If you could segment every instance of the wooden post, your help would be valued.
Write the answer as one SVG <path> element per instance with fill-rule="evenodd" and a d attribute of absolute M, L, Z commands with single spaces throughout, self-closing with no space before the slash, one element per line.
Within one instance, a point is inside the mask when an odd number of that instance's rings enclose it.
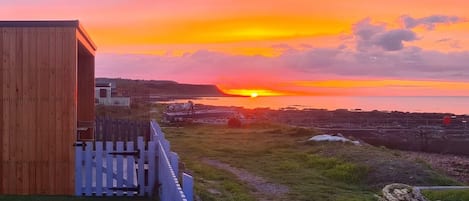
<path fill-rule="evenodd" d="M 140 153 L 138 161 L 138 171 L 137 178 L 138 184 L 140 187 L 139 192 L 139 196 L 144 196 L 145 190 L 145 176 L 144 163 L 145 151 L 145 147 L 144 142 L 142 137 L 139 137 L 137 141 L 138 151 L 139 149 Z"/>
<path fill-rule="evenodd" d="M 177 153 L 173 152 L 169 152 L 169 156 L 170 164 L 173 169 L 173 170 L 176 175 L 177 178 L 179 174 L 179 158 Z"/>
<path fill-rule="evenodd" d="M 193 201 L 193 185 L 194 185 L 193 181 L 193 177 L 190 175 L 186 173 L 183 173 L 182 182 L 182 187 L 187 200 L 188 201 Z"/>
<path fill-rule="evenodd" d="M 92 157 L 93 143 L 91 142 L 86 142 L 85 153 L 85 195 L 87 196 L 91 196 L 92 194 L 92 171 L 91 172 L 93 163 Z"/>
<path fill-rule="evenodd" d="M 96 196 L 102 196 L 103 192 L 103 142 L 101 141 L 97 141 L 99 142 L 96 142 L 96 182 Z"/>
<path fill-rule="evenodd" d="M 118 155 L 116 156 L 117 160 L 117 186 L 118 188 L 122 188 L 123 186 L 123 155 Z M 117 152 L 123 152 L 124 150 L 124 145 L 122 141 L 118 141 L 116 144 Z M 117 196 L 121 196 L 123 195 L 123 191 L 121 190 L 117 190 Z"/>
<path fill-rule="evenodd" d="M 155 159 L 158 157 L 159 158 L 157 150 L 156 142 L 155 141 L 152 141 L 148 142 L 148 167 L 149 165 L 148 174 L 148 178 L 149 192 L 148 190 L 149 196 L 153 196 L 155 186 L 158 186 L 159 184 L 158 180 L 156 178 L 156 174 L 158 174 L 158 168 L 157 168 Z"/>
<path fill-rule="evenodd" d="M 77 196 L 81 196 L 82 194 L 82 178 L 83 164 L 82 166 L 83 158 L 83 147 L 81 147 L 85 144 L 82 142 L 76 142 L 75 147 L 75 195 Z"/>
<path fill-rule="evenodd" d="M 134 156 L 128 156 L 126 157 L 127 163 L 127 170 L 126 187 L 130 188 L 133 187 L 134 187 L 134 171 L 135 169 Z M 134 149 L 134 142 L 132 141 L 128 141 L 126 145 L 127 150 L 128 152 L 132 152 Z M 135 192 L 129 191 L 127 192 L 127 196 L 133 196 Z"/>
<path fill-rule="evenodd" d="M 112 192 L 111 188 L 114 187 L 113 182 L 113 166 L 114 168 L 113 161 L 113 156 L 110 154 L 109 153 L 113 151 L 113 143 L 112 141 L 108 141 L 107 143 L 106 141 L 106 187 L 107 189 L 106 196 L 110 196 L 113 195 L 113 190 Z"/>

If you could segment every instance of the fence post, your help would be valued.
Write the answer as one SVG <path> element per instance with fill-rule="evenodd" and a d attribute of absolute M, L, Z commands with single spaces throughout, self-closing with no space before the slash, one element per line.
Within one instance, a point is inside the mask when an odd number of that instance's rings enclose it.
<path fill-rule="evenodd" d="M 75 195 L 77 196 L 81 196 L 82 194 L 82 186 L 83 188 L 82 181 L 82 177 L 83 165 L 82 166 L 83 159 L 83 155 L 82 157 L 83 151 L 83 147 L 82 147 L 84 143 L 82 142 L 76 142 L 75 147 Z"/>
<path fill-rule="evenodd" d="M 99 117 L 95 118 L 95 126 L 94 133 L 95 139 L 96 141 L 100 141 L 101 127 L 101 122 Z"/>
<path fill-rule="evenodd" d="M 151 138 L 151 128 L 150 124 L 144 124 L 143 129 L 145 137 L 145 138 L 148 142 Z"/>
<path fill-rule="evenodd" d="M 179 175 L 179 159 L 178 154 L 174 152 L 170 152 L 169 157 L 171 167 L 172 167 L 176 177 L 180 176 Z"/>
<path fill-rule="evenodd" d="M 132 156 L 128 157 L 126 157 L 127 163 L 127 172 L 126 182 L 125 186 L 129 188 L 134 187 L 134 173 L 135 167 L 134 157 Z M 134 149 L 134 142 L 132 141 L 128 142 L 126 142 L 126 149 L 128 152 L 132 152 Z M 133 196 L 134 194 L 135 193 L 131 191 L 127 191 L 127 196 Z"/>
<path fill-rule="evenodd" d="M 144 165 L 145 151 L 145 147 L 143 139 L 143 137 L 138 137 L 137 142 L 138 150 L 139 150 L 138 169 L 137 179 L 139 187 L 140 187 L 139 192 L 139 196 L 144 196 L 145 190 L 145 174 Z"/>
<path fill-rule="evenodd" d="M 96 143 L 96 196 L 102 196 L 103 178 L 103 142 L 99 141 L 97 142 Z"/>
<path fill-rule="evenodd" d="M 116 156 L 117 160 L 117 181 L 117 186 L 118 188 L 122 188 L 123 186 L 123 175 L 124 177 L 123 170 L 123 155 L 118 155 Z M 116 144 L 116 148 L 117 152 L 123 152 L 124 150 L 124 145 L 122 141 L 118 141 Z M 123 195 L 123 191 L 121 190 L 117 190 L 117 196 L 121 196 Z"/>
<path fill-rule="evenodd" d="M 182 180 L 182 185 L 183 191 L 186 197 L 187 201 L 193 201 L 193 185 L 194 185 L 193 181 L 193 177 L 190 175 L 186 173 L 183 173 Z"/>
<path fill-rule="evenodd" d="M 114 193 L 113 192 L 111 189 L 114 185 L 113 184 L 113 176 L 114 172 L 113 170 L 114 164 L 113 160 L 114 162 L 113 156 L 110 154 L 109 153 L 113 151 L 113 143 L 112 141 L 108 141 L 107 143 L 106 141 L 106 187 L 107 189 L 106 196 L 110 196 Z"/>
<path fill-rule="evenodd" d="M 91 142 L 86 142 L 85 152 L 86 150 L 85 157 L 85 172 L 86 170 L 85 177 L 85 195 L 87 196 L 91 196 L 92 194 L 92 185 L 93 177 L 92 173 L 93 163 L 92 155 L 93 147 L 93 143 Z"/>
<path fill-rule="evenodd" d="M 158 185 L 158 181 L 156 179 L 155 175 L 158 174 L 158 168 L 157 170 L 155 159 L 160 156 L 157 155 L 157 149 L 156 143 L 155 141 L 151 141 L 149 142 L 148 143 L 148 167 L 149 165 L 148 172 L 148 185 L 149 189 L 148 192 L 150 196 L 152 196 L 154 191 L 155 185 L 157 186 Z"/>
<path fill-rule="evenodd" d="M 150 131 L 150 141 L 157 141 L 156 134 L 155 130 L 153 126 L 153 122 L 150 122 L 150 126 L 151 125 L 149 129 Z"/>

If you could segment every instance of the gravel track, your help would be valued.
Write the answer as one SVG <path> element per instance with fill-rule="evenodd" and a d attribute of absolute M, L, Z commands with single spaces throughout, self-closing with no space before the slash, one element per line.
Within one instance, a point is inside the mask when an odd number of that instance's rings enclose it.
<path fill-rule="evenodd" d="M 233 174 L 240 180 L 248 184 L 252 188 L 252 192 L 256 199 L 260 201 L 286 200 L 287 200 L 286 195 L 289 191 L 288 187 L 280 184 L 276 184 L 268 181 L 263 178 L 253 174 L 243 169 L 236 168 L 231 166 L 230 165 L 216 160 L 203 158 L 202 162 L 219 169 L 222 169 L 229 172 Z"/>

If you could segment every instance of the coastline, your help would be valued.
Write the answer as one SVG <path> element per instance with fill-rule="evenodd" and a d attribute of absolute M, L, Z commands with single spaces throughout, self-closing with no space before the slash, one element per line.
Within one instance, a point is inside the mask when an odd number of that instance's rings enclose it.
<path fill-rule="evenodd" d="M 333 110 L 342 109 L 358 112 L 365 111 L 399 112 L 420 113 L 440 113 L 462 115 L 469 114 L 469 96 L 447 97 L 443 96 L 439 97 L 412 97 L 408 96 L 404 97 L 384 96 L 289 96 L 257 97 L 255 98 L 236 96 L 223 95 L 225 96 L 196 96 L 174 97 L 174 100 L 165 100 L 165 102 L 186 102 L 191 100 L 197 104 L 220 106 L 232 106 L 243 107 L 248 109 L 263 108 L 275 109 L 298 110 L 310 109 L 314 110 L 319 109 Z"/>
<path fill-rule="evenodd" d="M 465 155 L 469 155 L 469 147 L 465 146 L 469 143 L 469 131 L 467 123 L 468 115 L 456 115 L 449 113 L 400 112 L 396 111 L 389 112 L 377 111 L 350 111 L 342 109 L 335 110 L 315 109 L 282 109 L 258 108 L 252 109 L 234 106 L 214 106 L 195 103 L 195 113 L 191 114 L 183 113 L 167 113 L 167 118 L 171 120 L 178 119 L 182 121 L 189 120 L 192 122 L 208 124 L 226 124 L 229 118 L 238 118 L 246 125 L 265 122 L 277 124 L 285 124 L 291 126 L 312 128 L 321 132 L 335 134 L 339 133 L 345 136 L 361 140 L 376 146 L 383 146 L 394 149 L 426 152 L 433 153 L 447 153 Z M 445 124 L 444 118 L 450 117 L 450 123 Z"/>

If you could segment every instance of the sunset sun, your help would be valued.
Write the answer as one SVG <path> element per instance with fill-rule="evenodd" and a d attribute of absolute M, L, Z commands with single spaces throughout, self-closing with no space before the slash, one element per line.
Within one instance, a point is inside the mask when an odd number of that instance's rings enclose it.
<path fill-rule="evenodd" d="M 254 98 L 258 97 L 258 93 L 256 92 L 252 92 L 250 95 L 251 98 Z"/>
<path fill-rule="evenodd" d="M 242 96 L 247 97 L 255 98 L 260 96 L 264 97 L 269 96 L 280 96 L 285 95 L 287 94 L 280 91 L 276 91 L 268 89 L 261 89 L 257 88 L 249 89 L 228 89 L 224 87 L 220 87 L 221 90 L 226 94 Z"/>

